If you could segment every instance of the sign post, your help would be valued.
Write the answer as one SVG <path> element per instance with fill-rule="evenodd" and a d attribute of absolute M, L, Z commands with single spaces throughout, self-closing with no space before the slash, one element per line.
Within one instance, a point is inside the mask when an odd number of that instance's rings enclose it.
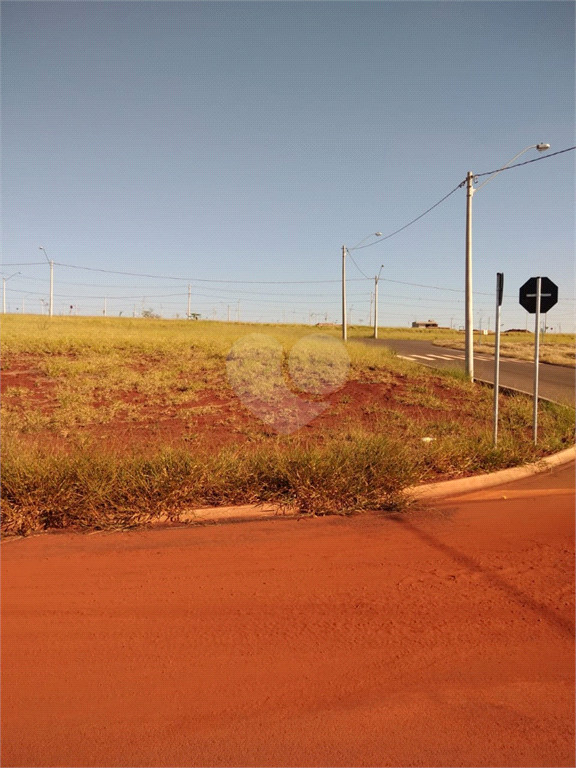
<path fill-rule="evenodd" d="M 497 446 L 498 428 L 499 385 L 499 369 L 500 347 L 500 309 L 502 302 L 503 295 L 504 273 L 497 273 L 496 286 L 496 308 L 495 331 L 495 345 L 494 368 L 494 396 L 493 419 L 493 445 Z"/>
<path fill-rule="evenodd" d="M 534 358 L 534 383 L 533 388 L 534 392 L 533 415 L 533 432 L 534 444 L 537 444 L 537 427 L 538 405 L 539 366 L 539 347 L 540 325 L 541 281 L 541 277 L 537 277 L 535 323 L 535 335 Z"/>
<path fill-rule="evenodd" d="M 520 304 L 530 313 L 535 314 L 534 379 L 533 431 L 534 444 L 537 444 L 538 387 L 539 381 L 539 346 L 540 324 L 540 313 L 546 313 L 558 302 L 558 287 L 546 277 L 532 277 L 520 288 L 519 297 Z"/>

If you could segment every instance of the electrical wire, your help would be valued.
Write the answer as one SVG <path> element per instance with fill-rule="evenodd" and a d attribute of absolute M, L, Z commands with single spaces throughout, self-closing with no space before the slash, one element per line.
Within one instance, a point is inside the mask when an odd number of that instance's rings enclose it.
<path fill-rule="evenodd" d="M 153 279 L 174 280 L 188 282 L 218 283 L 229 284 L 251 284 L 274 285 L 318 284 L 340 283 L 340 280 L 323 280 L 301 281 L 253 281 L 223 280 L 179 277 L 155 275 L 103 269 L 86 267 L 53 261 L 55 265 L 67 268 L 111 274 L 116 274 L 128 276 L 143 277 Z"/>
<path fill-rule="evenodd" d="M 428 209 L 407 224 L 391 233 L 372 242 L 362 246 L 358 246 L 351 250 L 357 250 L 366 248 L 388 239 L 404 230 L 422 218 L 443 202 L 464 185 L 461 182 L 459 185 Z"/>
<path fill-rule="evenodd" d="M 501 171 L 505 171 L 528 164 L 548 159 L 557 155 L 559 155 L 576 149 L 576 145 L 572 147 L 539 157 L 534 158 L 523 162 L 497 169 L 493 171 L 474 174 L 474 178 L 495 174 Z M 464 186 L 466 179 L 459 186 Z"/>

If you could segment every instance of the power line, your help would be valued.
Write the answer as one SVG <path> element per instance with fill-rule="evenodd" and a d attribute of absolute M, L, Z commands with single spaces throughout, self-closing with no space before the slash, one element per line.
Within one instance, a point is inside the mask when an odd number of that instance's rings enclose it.
<path fill-rule="evenodd" d="M 366 248 L 388 239 L 407 228 L 426 215 L 443 202 L 455 192 L 463 186 L 460 183 L 459 185 L 428 209 L 407 224 L 391 233 L 372 242 L 362 246 L 358 246 L 351 250 L 356 250 Z"/>
<path fill-rule="evenodd" d="M 48 262 L 42 261 L 44 262 L 37 262 L 29 263 L 31 262 L 21 263 L 6 263 L 2 265 L 6 267 L 11 266 L 31 266 L 44 265 Z"/>
<path fill-rule="evenodd" d="M 253 281 L 223 280 L 181 277 L 155 275 L 140 273 L 136 273 L 98 268 L 93 268 L 67 264 L 54 261 L 55 265 L 67 268 L 111 274 L 116 274 L 128 276 L 143 277 L 153 279 L 174 280 L 178 281 L 212 283 L 235 284 L 251 284 L 274 285 L 318 284 L 339 283 L 339 280 L 323 280 L 301 281 Z"/>
<path fill-rule="evenodd" d="M 569 148 L 562 150 L 526 161 L 512 165 L 497 169 L 494 171 L 486 172 L 478 174 L 474 174 L 474 177 L 480 177 L 497 173 L 501 171 L 508 170 L 528 164 L 548 159 L 555 156 L 574 150 L 576 146 L 574 146 Z M 467 182 L 465 180 L 458 186 L 462 186 Z"/>

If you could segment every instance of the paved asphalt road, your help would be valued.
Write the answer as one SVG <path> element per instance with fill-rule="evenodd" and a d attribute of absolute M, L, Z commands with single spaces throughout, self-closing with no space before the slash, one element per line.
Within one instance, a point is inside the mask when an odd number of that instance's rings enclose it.
<path fill-rule="evenodd" d="M 375 340 L 361 340 L 369 344 L 384 345 L 396 351 L 399 356 L 434 367 L 464 367 L 464 351 L 445 347 L 436 346 L 429 342 L 416 340 L 381 339 Z M 539 376 L 539 396 L 575 406 L 575 369 L 562 366 L 540 363 Z M 500 384 L 532 394 L 534 370 L 533 362 L 500 357 Z M 483 353 L 474 355 L 475 378 L 493 382 L 494 366 L 494 357 Z"/>

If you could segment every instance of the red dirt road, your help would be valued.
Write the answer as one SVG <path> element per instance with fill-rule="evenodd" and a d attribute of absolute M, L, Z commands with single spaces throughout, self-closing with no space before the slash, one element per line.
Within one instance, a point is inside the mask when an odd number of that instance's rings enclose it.
<path fill-rule="evenodd" d="M 3 546 L 3 766 L 574 766 L 574 464 L 546 476 L 533 478 L 396 517 L 372 515 L 90 535 L 58 534 L 5 542 Z"/>

